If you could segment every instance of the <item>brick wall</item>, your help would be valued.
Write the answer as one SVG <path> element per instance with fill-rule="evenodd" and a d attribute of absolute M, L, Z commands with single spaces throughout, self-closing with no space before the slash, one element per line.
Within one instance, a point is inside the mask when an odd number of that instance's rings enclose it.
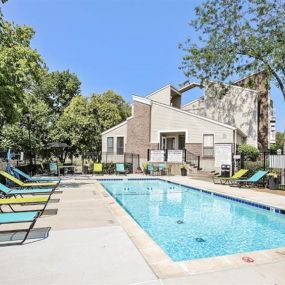
<path fill-rule="evenodd" d="M 186 150 L 187 150 L 192 153 L 198 156 L 198 155 L 201 156 L 202 156 L 202 143 L 186 143 L 185 146 Z"/>
<path fill-rule="evenodd" d="M 147 159 L 147 151 L 150 147 L 150 135 L 151 113 L 151 107 L 150 105 L 134 101 L 133 106 L 133 118 L 129 119 L 127 125 L 127 139 L 126 152 L 139 154 L 141 159 Z"/>

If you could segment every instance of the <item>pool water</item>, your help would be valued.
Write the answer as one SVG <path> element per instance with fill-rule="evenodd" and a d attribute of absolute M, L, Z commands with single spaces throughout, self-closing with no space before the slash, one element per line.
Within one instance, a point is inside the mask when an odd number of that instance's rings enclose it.
<path fill-rule="evenodd" d="M 171 258 L 174 261 L 180 261 L 245 252 L 276 248 L 285 246 L 285 216 L 280 214 L 208 194 L 183 186 L 160 180 L 119 180 L 99 181 L 105 188 L 117 201 Z"/>

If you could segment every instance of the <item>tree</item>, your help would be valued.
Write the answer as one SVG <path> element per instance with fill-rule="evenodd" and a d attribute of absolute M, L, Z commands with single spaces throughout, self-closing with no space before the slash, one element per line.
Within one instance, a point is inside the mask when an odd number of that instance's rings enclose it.
<path fill-rule="evenodd" d="M 44 74 L 41 79 L 38 85 L 34 86 L 33 91 L 34 94 L 39 97 L 46 102 L 53 111 L 53 115 L 56 119 L 69 104 L 73 97 L 80 95 L 80 87 L 81 83 L 76 75 L 67 70 L 60 72 L 61 71 L 56 71 L 49 73 Z"/>
<path fill-rule="evenodd" d="M 276 150 L 280 149 L 282 150 L 284 149 L 285 139 L 285 133 L 279 132 L 277 132 L 276 135 L 276 143 L 272 145 L 271 144 L 271 148 L 272 150 Z"/>
<path fill-rule="evenodd" d="M 195 9 L 197 18 L 191 22 L 190 26 L 200 35 L 198 44 L 196 44 L 189 38 L 185 44 L 179 46 L 185 51 L 181 68 L 187 77 L 193 76 L 200 79 L 202 82 L 208 79 L 224 81 L 237 74 L 242 76 L 251 71 L 264 70 L 269 79 L 273 78 L 282 92 L 285 100 L 285 36 L 284 32 L 285 28 L 285 2 L 277 0 L 206 0 L 203 4 Z"/>
<path fill-rule="evenodd" d="M 258 158 L 259 154 L 260 153 L 258 149 L 251 145 L 247 144 L 243 144 L 238 147 L 238 153 L 244 156 L 245 160 L 257 161 L 255 160 Z"/>
<path fill-rule="evenodd" d="M 36 50 L 31 48 L 30 43 L 34 35 L 34 32 L 32 28 L 27 26 L 21 26 L 10 23 L 4 20 L 4 19 L 1 13 L 0 22 L 0 130 L 3 125 L 14 121 L 17 119 L 19 108 L 23 105 L 24 93 L 31 87 L 31 83 L 37 81 L 42 73 L 44 68 L 43 62 L 39 54 Z"/>
<path fill-rule="evenodd" d="M 51 136 L 57 141 L 63 142 L 71 146 L 68 153 L 78 155 L 88 153 L 100 153 L 101 149 L 101 132 L 118 124 L 127 118 L 130 114 L 130 107 L 123 99 L 123 98 L 114 92 L 110 90 L 102 94 L 93 94 L 90 99 L 83 96 L 77 96 L 73 97 L 69 105 L 65 109 L 59 118 L 55 125 L 55 127 L 51 132 Z M 64 156 L 59 159 L 65 160 Z"/>

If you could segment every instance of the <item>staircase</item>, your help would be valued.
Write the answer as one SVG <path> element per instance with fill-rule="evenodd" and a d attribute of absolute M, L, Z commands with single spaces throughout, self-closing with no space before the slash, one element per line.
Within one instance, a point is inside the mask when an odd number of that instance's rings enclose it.
<path fill-rule="evenodd" d="M 198 156 L 192 153 L 187 150 L 185 150 L 185 157 L 184 161 L 190 166 L 190 171 L 196 172 L 202 170 L 202 168 L 200 168 L 200 156 Z"/>

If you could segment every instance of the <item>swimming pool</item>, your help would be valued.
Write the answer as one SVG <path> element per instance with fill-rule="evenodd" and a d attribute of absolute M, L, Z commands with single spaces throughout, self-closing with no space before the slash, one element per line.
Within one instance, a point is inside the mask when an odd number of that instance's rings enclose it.
<path fill-rule="evenodd" d="M 100 182 L 105 188 L 117 201 L 169 256 L 174 261 L 180 261 L 233 254 L 281 247 L 285 247 L 285 216 L 274 211 L 269 211 L 263 208 L 234 201 L 224 197 L 214 195 L 210 192 L 203 192 L 198 189 L 188 187 L 161 180 L 155 179 L 153 180 L 101 180 Z"/>

